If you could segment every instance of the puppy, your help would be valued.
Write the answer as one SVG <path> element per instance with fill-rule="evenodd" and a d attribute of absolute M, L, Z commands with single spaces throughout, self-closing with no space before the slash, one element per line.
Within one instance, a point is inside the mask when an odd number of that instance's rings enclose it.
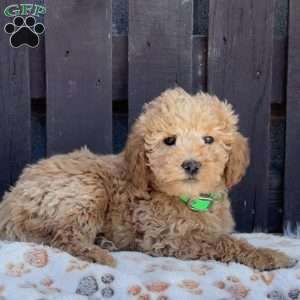
<path fill-rule="evenodd" d="M 296 262 L 284 254 L 270 249 L 255 248 L 243 240 L 236 239 L 230 235 L 234 226 L 227 190 L 241 180 L 249 163 L 249 154 L 247 140 L 237 131 L 238 117 L 234 114 L 231 105 L 220 101 L 215 97 L 203 93 L 192 96 L 179 88 L 165 91 L 156 99 L 144 106 L 144 111 L 134 124 L 124 151 L 117 155 L 98 156 L 84 149 L 69 154 L 53 156 L 25 169 L 14 187 L 5 195 L 0 207 L 0 238 L 5 239 L 42 243 L 59 248 L 85 260 L 115 266 L 115 261 L 109 252 L 94 243 L 97 235 L 114 245 L 119 250 L 131 250 L 140 251 L 155 256 L 172 256 L 182 259 L 218 260 L 227 263 L 233 261 L 261 270 L 293 266 Z"/>

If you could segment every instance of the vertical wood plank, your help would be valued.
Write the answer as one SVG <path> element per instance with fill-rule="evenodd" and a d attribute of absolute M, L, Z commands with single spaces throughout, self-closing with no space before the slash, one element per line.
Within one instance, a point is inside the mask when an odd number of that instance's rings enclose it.
<path fill-rule="evenodd" d="M 300 2 L 297 0 L 290 0 L 289 5 L 289 32 L 288 55 L 287 98 L 286 129 L 286 143 L 285 188 L 285 223 L 285 232 L 289 234 L 295 234 L 300 235 L 300 185 L 299 181 L 300 177 L 300 163 L 299 159 L 300 147 L 300 124 L 299 120 L 300 112 L 300 59 L 299 55 L 300 47 Z"/>
<path fill-rule="evenodd" d="M 0 200 L 3 193 L 10 185 L 14 183 L 25 165 L 30 162 L 31 155 L 30 142 L 30 102 L 29 79 L 29 67 L 28 48 L 22 47 L 17 49 L 11 48 L 9 41 L 9 35 L 4 32 L 3 29 L 6 23 L 12 22 L 12 18 L 5 17 L 3 13 L 5 7 L 11 4 L 14 4 L 18 1 L 1 1 L 0 4 L 0 141 Z"/>
<path fill-rule="evenodd" d="M 251 166 L 241 184 L 233 188 L 232 197 L 232 203 L 238 231 L 267 230 L 268 224 L 268 178 L 269 156 L 269 136 L 271 89 L 272 84 L 271 79 L 272 66 L 273 34 L 274 0 L 261 1 L 251 0 L 246 1 L 240 0 L 210 0 L 209 42 L 208 59 L 208 91 L 226 99 L 233 104 L 236 111 L 240 116 L 240 125 L 242 133 L 249 138 L 251 149 Z"/>
<path fill-rule="evenodd" d="M 111 0 L 90 0 L 85 3 L 74 0 L 48 0 L 45 1 L 47 9 L 46 20 L 46 70 L 47 92 L 47 151 L 48 155 L 70 151 L 86 145 L 92 150 L 98 152 L 110 152 L 112 148 L 112 63 L 111 28 Z"/>
<path fill-rule="evenodd" d="M 159 0 L 133 0 L 129 2 L 129 120 L 130 124 L 139 115 L 143 103 L 150 100 L 154 97 L 159 95 L 163 90 L 177 85 L 181 86 L 187 90 L 192 92 L 192 54 L 193 0 L 167 0 L 163 1 Z"/>

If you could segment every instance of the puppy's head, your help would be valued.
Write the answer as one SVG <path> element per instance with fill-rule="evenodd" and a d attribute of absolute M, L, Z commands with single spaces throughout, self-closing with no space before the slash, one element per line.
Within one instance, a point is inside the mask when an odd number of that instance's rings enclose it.
<path fill-rule="evenodd" d="M 215 97 L 203 93 L 192 96 L 179 88 L 166 91 L 156 99 L 144 106 L 144 111 L 133 126 L 125 151 L 125 158 L 127 163 L 128 177 L 137 188 L 145 189 L 149 186 L 173 196 L 187 195 L 191 197 L 195 197 L 202 193 L 210 193 L 224 185 L 229 188 L 240 181 L 249 163 L 249 154 L 247 141 L 237 130 L 238 117 L 234 114 L 231 105 L 220 101 Z"/>

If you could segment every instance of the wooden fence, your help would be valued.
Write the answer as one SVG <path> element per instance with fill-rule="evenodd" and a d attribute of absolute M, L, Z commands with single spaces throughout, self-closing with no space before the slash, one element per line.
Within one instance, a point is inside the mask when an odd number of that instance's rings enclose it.
<path fill-rule="evenodd" d="M 0 37 L 0 194 L 14 183 L 23 167 L 31 161 L 31 99 L 46 99 L 47 141 L 46 154 L 64 153 L 85 145 L 97 152 L 108 153 L 112 151 L 112 103 L 119 98 L 128 104 L 128 121 L 130 125 L 139 113 L 143 103 L 158 95 L 161 91 L 176 84 L 191 92 L 206 90 L 230 101 L 240 116 L 241 131 L 251 140 L 251 166 L 245 179 L 232 193 L 232 202 L 238 230 L 245 231 L 259 230 L 267 231 L 279 224 L 283 224 L 285 229 L 291 233 L 299 232 L 300 212 L 300 161 L 297 156 L 300 150 L 300 1 L 289 0 L 289 39 L 276 40 L 274 36 L 274 0 L 209 0 L 209 37 L 193 35 L 193 0 L 129 0 L 129 36 L 112 36 L 112 0 L 90 0 L 84 4 L 77 0 L 44 0 L 47 11 L 45 18 L 45 39 L 37 49 L 20 48 L 14 49 L 10 47 L 7 35 L 2 31 Z M 269 185 L 271 106 L 278 105 L 286 110 L 284 197 L 272 202 Z M 0 11 L 15 1 L 0 1 Z M 0 14 L 0 29 L 9 20 Z"/>

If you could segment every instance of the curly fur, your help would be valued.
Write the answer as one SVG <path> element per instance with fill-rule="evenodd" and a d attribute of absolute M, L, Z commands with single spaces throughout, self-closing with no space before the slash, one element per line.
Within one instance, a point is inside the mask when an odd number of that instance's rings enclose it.
<path fill-rule="evenodd" d="M 13 188 L 5 195 L 0 207 L 0 236 L 5 239 L 37 242 L 60 248 L 86 260 L 98 262 L 109 265 L 115 265 L 113 258 L 105 248 L 95 244 L 96 237 L 100 237 L 114 249 L 125 250 L 136 250 L 158 256 L 173 256 L 183 259 L 215 259 L 225 262 L 236 261 L 260 269 L 268 269 L 291 266 L 291 260 L 283 254 L 269 249 L 256 249 L 244 241 L 235 239 L 230 234 L 234 227 L 227 190 L 240 181 L 249 163 L 249 154 L 247 140 L 237 131 L 238 118 L 234 113 L 230 104 L 220 101 L 215 97 L 203 93 L 192 96 L 179 88 L 166 91 L 156 99 L 144 106 L 144 111 L 134 124 L 124 151 L 117 155 L 100 156 L 92 153 L 85 148 L 66 155 L 57 155 L 26 168 Z M 194 212 L 178 200 L 182 194 L 195 198 L 199 194 L 219 191 L 226 193 L 225 199 L 216 203 L 210 211 L 204 213 Z M 181 166 L 182 162 L 193 158 L 201 163 L 200 171 L 192 180 L 188 180 L 187 175 Z M 167 136 L 177 136 L 176 145 L 166 146 L 163 141 Z M 214 136 L 214 144 L 205 144 L 202 137 L 206 135 Z"/>

